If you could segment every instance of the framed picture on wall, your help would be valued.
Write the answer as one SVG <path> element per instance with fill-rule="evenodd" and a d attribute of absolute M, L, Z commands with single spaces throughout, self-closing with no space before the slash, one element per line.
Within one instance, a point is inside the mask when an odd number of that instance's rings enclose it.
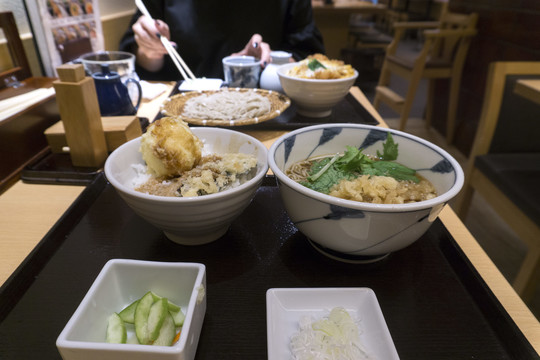
<path fill-rule="evenodd" d="M 97 0 L 25 0 L 25 4 L 29 17 L 33 34 L 43 67 L 46 76 L 57 77 L 56 69 L 59 65 L 76 60 L 83 54 L 103 50 L 104 46 L 103 36 Z"/>

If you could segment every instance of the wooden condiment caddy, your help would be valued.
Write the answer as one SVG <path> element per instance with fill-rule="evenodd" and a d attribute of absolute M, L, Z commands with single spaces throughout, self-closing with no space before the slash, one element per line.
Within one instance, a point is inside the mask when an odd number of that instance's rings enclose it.
<path fill-rule="evenodd" d="M 89 167 L 99 167 L 103 165 L 108 155 L 105 136 L 102 125 L 100 111 L 94 82 L 92 78 L 86 76 L 83 65 L 75 65 L 67 64 L 56 68 L 60 79 L 53 82 L 60 114 L 64 126 L 66 139 L 70 150 L 70 156 L 74 166 Z"/>
<path fill-rule="evenodd" d="M 94 81 L 91 77 L 86 77 L 83 65 L 62 65 L 57 69 L 60 79 L 53 83 L 56 93 L 57 101 L 61 117 L 60 121 L 46 129 L 44 133 L 52 153 L 62 153 L 69 151 L 73 165 L 77 166 L 97 168 L 103 165 L 108 154 L 124 143 L 142 135 L 142 126 L 136 115 L 105 117 L 101 118 Z"/>
<path fill-rule="evenodd" d="M 142 135 L 142 130 L 140 122 L 136 116 L 130 116 L 102 117 L 101 120 L 103 129 L 105 136 L 108 152 L 112 152 L 118 147 L 126 142 Z M 53 153 L 65 153 L 68 146 L 65 131 L 63 123 L 60 120 L 59 122 L 51 126 L 44 132 L 50 148 Z"/>

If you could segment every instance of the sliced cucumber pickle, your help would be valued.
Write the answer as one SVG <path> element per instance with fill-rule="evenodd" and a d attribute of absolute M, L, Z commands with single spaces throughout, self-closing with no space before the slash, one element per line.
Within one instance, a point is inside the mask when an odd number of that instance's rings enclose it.
<path fill-rule="evenodd" d="M 130 324 L 134 324 L 135 310 L 139 301 L 140 300 L 136 300 L 125 308 L 119 313 L 119 315 L 123 321 Z"/>
<path fill-rule="evenodd" d="M 154 341 L 153 345 L 160 346 L 171 346 L 173 341 L 176 334 L 176 329 L 172 315 L 168 311 L 160 330 L 159 335 L 155 341 Z"/>
<path fill-rule="evenodd" d="M 106 336 L 107 343 L 126 343 L 127 339 L 127 333 L 126 324 L 130 324 L 128 327 L 135 330 L 136 339 L 131 337 L 130 343 L 136 343 L 148 345 L 171 346 L 176 336 L 176 329 L 183 326 L 185 319 L 185 315 L 182 311 L 181 307 L 175 304 L 166 298 L 162 297 L 149 290 L 144 296 L 128 305 L 119 313 L 115 313 L 109 317 Z"/>
<path fill-rule="evenodd" d="M 106 343 L 126 343 L 127 339 L 127 331 L 124 322 L 118 314 L 114 313 L 109 317 L 106 335 Z"/>
<path fill-rule="evenodd" d="M 156 301 L 151 307 L 147 321 L 147 326 L 149 334 L 150 341 L 156 340 L 160 332 L 163 323 L 168 313 L 167 298 L 162 298 Z"/>
<path fill-rule="evenodd" d="M 180 306 L 179 306 L 168 300 L 167 299 L 168 307 L 169 311 L 175 312 L 180 310 Z M 162 299 L 162 297 L 153 292 L 151 292 L 153 297 L 154 297 L 154 301 L 156 301 Z"/>
<path fill-rule="evenodd" d="M 176 312 L 174 312 L 170 311 L 171 315 L 173 316 L 174 322 L 177 327 L 182 327 L 185 319 L 185 315 L 182 311 L 181 309 Z"/>
<path fill-rule="evenodd" d="M 134 318 L 135 332 L 139 343 L 145 345 L 150 344 L 150 336 L 147 324 L 148 322 L 148 318 L 154 299 L 151 292 L 147 292 L 140 300 L 136 307 L 135 312 Z"/>

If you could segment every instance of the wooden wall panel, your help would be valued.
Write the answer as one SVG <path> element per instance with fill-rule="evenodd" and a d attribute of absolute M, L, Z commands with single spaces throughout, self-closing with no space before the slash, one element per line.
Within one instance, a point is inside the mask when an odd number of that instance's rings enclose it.
<path fill-rule="evenodd" d="M 488 67 L 491 62 L 498 61 L 540 61 L 540 0 L 449 0 L 449 7 L 450 11 L 465 13 L 477 12 L 479 16 L 478 27 L 478 35 L 473 39 L 464 69 L 459 103 L 457 113 L 457 127 L 455 144 L 464 154 L 468 154 L 472 145 L 482 106 Z M 448 97 L 448 81 L 442 80 L 436 83 L 436 99 L 434 125 L 439 131 L 444 132 Z"/>

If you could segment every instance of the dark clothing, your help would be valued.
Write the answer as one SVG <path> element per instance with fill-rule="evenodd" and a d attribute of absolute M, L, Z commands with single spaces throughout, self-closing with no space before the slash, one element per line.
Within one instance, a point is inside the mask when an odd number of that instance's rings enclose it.
<path fill-rule="evenodd" d="M 272 50 L 281 50 L 291 52 L 296 60 L 302 59 L 313 53 L 325 53 L 321 34 L 315 26 L 310 0 L 153 0 L 144 2 L 153 19 L 163 20 L 170 27 L 171 39 L 178 45 L 177 50 L 187 64 L 197 77 L 223 78 L 222 58 L 243 49 L 253 34 L 259 33 L 270 46 Z M 166 55 L 164 67 L 158 72 L 152 73 L 137 66 L 136 73 L 144 80 L 172 80 L 182 77 L 170 57 Z M 128 30 L 121 41 L 120 50 L 135 53 L 136 45 L 131 25 L 142 15 L 138 12 L 133 18 Z"/>

